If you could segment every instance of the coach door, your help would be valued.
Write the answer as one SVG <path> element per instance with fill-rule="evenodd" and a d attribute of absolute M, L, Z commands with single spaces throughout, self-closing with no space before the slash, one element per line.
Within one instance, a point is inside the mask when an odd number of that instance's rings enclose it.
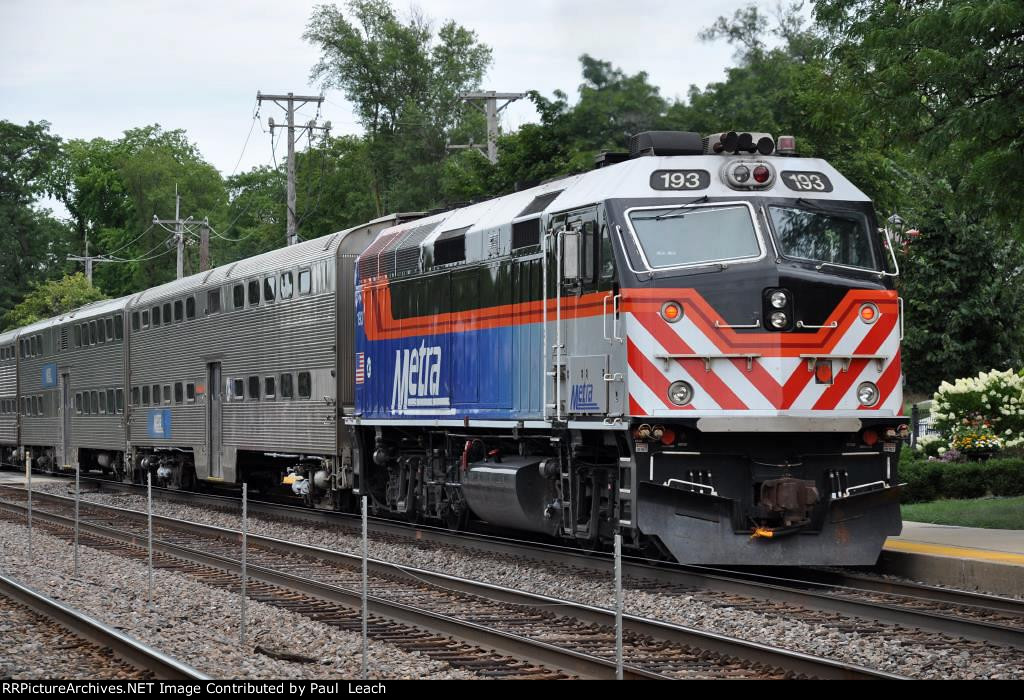
<path fill-rule="evenodd" d="M 223 394 L 221 363 L 209 363 L 207 384 L 208 406 L 208 438 L 207 442 L 210 468 L 209 474 L 212 479 L 223 479 L 222 456 L 222 416 Z"/>

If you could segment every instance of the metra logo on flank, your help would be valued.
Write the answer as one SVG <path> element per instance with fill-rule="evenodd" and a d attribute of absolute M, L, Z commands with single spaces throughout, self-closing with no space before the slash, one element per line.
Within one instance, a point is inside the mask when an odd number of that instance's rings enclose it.
<path fill-rule="evenodd" d="M 593 384 L 573 384 L 570 399 L 570 409 L 576 411 L 596 411 L 601 408 L 594 402 L 594 391 Z"/>
<path fill-rule="evenodd" d="M 436 346 L 428 347 L 422 342 L 419 348 L 396 350 L 395 369 L 391 407 L 393 411 L 404 411 L 409 409 L 449 408 L 449 398 L 441 395 L 441 377 L 442 349 Z"/>

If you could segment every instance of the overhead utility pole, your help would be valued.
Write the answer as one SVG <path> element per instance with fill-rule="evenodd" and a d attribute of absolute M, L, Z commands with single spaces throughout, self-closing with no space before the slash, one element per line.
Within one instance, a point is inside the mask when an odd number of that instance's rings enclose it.
<path fill-rule="evenodd" d="M 101 256 L 89 256 L 89 244 L 88 233 L 86 233 L 85 242 L 85 256 L 79 256 L 69 255 L 65 258 L 69 261 L 80 261 L 85 263 L 85 270 L 87 279 L 90 285 L 92 285 L 93 279 L 93 263 L 113 262 Z"/>
<path fill-rule="evenodd" d="M 171 220 L 160 219 L 155 214 L 152 221 L 156 225 L 167 226 L 174 225 L 174 239 L 177 249 L 177 263 L 176 267 L 177 275 L 176 279 L 182 279 L 184 275 L 186 225 L 196 223 L 200 224 L 205 235 L 205 249 L 201 249 L 200 257 L 201 261 L 201 271 L 205 271 L 203 264 L 204 257 L 207 263 L 209 256 L 208 247 L 208 218 L 200 222 L 194 222 L 190 216 L 183 221 L 180 217 L 180 197 L 176 187 L 176 196 L 175 219 Z"/>
<path fill-rule="evenodd" d="M 513 102 L 524 97 L 526 93 L 500 93 L 492 91 L 462 93 L 459 98 L 472 104 L 485 114 L 487 121 L 487 144 L 485 154 L 492 164 L 496 164 L 498 159 L 498 149 L 497 142 L 499 134 L 499 124 L 498 119 L 501 112 Z M 460 150 L 476 148 L 484 152 L 484 148 L 471 143 L 467 145 L 448 145 L 447 150 Z M 498 100 L 505 101 L 499 107 Z M 483 105 L 477 104 L 483 101 Z"/>
<path fill-rule="evenodd" d="M 296 127 L 295 122 L 296 102 L 299 107 L 308 103 L 316 103 L 319 107 L 324 101 L 323 95 L 315 96 L 303 96 L 290 93 L 286 95 L 264 95 L 259 91 L 256 98 L 261 105 L 263 101 L 271 101 L 284 109 L 287 115 L 287 142 L 288 146 L 287 167 L 287 245 L 293 245 L 298 242 L 296 208 L 295 159 L 295 151 L 296 131 L 300 132 L 300 138 L 302 130 L 322 130 L 326 133 L 330 131 L 331 125 L 329 121 L 323 126 L 317 126 L 315 118 L 305 125 Z M 268 118 L 268 124 L 272 133 L 275 128 L 282 128 L 276 124 L 272 118 Z"/>

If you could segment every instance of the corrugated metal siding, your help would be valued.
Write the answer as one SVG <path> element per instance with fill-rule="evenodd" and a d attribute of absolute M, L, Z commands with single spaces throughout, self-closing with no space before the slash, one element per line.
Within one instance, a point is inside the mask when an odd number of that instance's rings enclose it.
<path fill-rule="evenodd" d="M 190 321 L 131 333 L 130 386 L 173 385 L 178 382 L 206 385 L 209 362 L 222 363 L 223 444 L 226 449 L 334 454 L 337 440 L 336 408 L 323 400 L 335 401 L 337 360 L 335 344 L 336 301 L 335 260 L 323 253 L 315 261 L 303 256 L 303 265 L 323 262 L 324 278 L 314 277 L 314 296 L 298 297 L 298 279 L 295 298 L 251 308 L 232 310 Z M 137 447 L 186 446 L 196 450 L 198 472 L 206 465 L 207 413 L 206 393 L 200 393 L 195 404 L 181 404 L 133 407 L 130 434 L 132 444 Z M 229 401 L 227 388 L 230 379 L 295 373 L 308 370 L 315 374 L 314 396 L 311 400 Z M 158 408 L 171 410 L 171 439 L 149 437 L 148 412 Z M 253 279 L 288 268 L 267 267 L 257 270 L 246 262 Z M 247 280 L 235 271 L 231 272 L 232 284 Z M 227 306 L 231 300 L 228 287 L 221 293 Z M 139 308 L 146 308 L 158 300 L 153 296 Z M 176 298 L 163 296 L 160 301 Z"/>
<path fill-rule="evenodd" d="M 17 414 L 19 407 L 17 400 L 17 369 L 16 358 L 5 360 L 0 360 L 0 401 L 14 401 L 14 413 L 0 414 L 0 444 L 17 446 Z M 7 334 L 4 342 L 0 343 L 0 349 L 16 348 L 16 344 L 5 342 L 14 339 L 13 334 Z"/>

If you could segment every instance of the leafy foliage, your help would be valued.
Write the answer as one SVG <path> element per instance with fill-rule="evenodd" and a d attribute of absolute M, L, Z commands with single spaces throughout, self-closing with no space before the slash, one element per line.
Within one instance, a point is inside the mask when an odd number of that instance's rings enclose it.
<path fill-rule="evenodd" d="M 84 274 L 78 273 L 61 278 L 36 285 L 22 302 L 9 311 L 4 318 L 5 328 L 17 328 L 68 312 L 89 303 L 105 299 L 105 295 L 89 283 Z"/>
<path fill-rule="evenodd" d="M 346 12 L 332 4 L 316 7 L 304 37 L 321 48 L 322 58 L 312 71 L 312 77 L 327 86 L 340 88 L 354 105 L 367 134 L 367 160 L 376 215 L 413 207 L 423 201 L 437 201 L 441 195 L 437 187 L 446 144 L 445 135 L 463 122 L 461 93 L 478 88 L 492 55 L 490 48 L 478 42 L 475 33 L 451 21 L 444 22 L 435 34 L 427 17 L 417 12 L 403 23 L 386 0 L 349 0 Z"/>
<path fill-rule="evenodd" d="M 23 126 L 0 120 L 0 314 L 9 309 L 30 290 L 33 283 L 61 273 L 66 267 L 64 257 L 68 251 L 70 232 L 67 226 L 53 218 L 49 211 L 38 208 L 34 202 L 56 190 L 53 178 L 54 164 L 60 156 L 61 140 L 50 133 L 48 122 L 31 123 Z"/>

